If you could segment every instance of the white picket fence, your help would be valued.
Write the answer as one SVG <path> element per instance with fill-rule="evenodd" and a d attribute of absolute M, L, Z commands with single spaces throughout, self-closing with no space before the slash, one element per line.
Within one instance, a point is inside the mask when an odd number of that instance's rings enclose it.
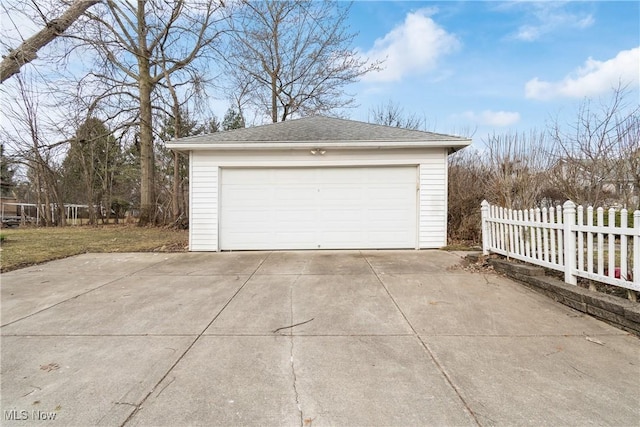
<path fill-rule="evenodd" d="M 633 212 L 633 227 L 628 227 L 628 213 L 626 209 L 620 210 L 620 226 L 615 226 L 616 210 L 608 209 L 608 225 L 604 226 L 604 209 L 600 207 L 596 211 L 596 224 L 594 224 L 594 208 L 577 206 L 571 201 L 564 202 L 563 207 L 523 210 L 513 210 L 491 205 L 486 200 L 481 203 L 482 225 L 483 253 L 487 255 L 491 252 L 563 272 L 566 283 L 577 285 L 578 277 L 622 287 L 634 291 L 640 291 L 640 209 Z"/>

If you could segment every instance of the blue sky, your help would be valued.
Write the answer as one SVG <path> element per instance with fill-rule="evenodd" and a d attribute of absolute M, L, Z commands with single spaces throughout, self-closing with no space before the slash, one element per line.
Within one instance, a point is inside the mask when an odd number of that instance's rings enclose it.
<path fill-rule="evenodd" d="M 622 81 L 629 85 L 628 103 L 640 105 L 640 1 L 446 1 L 434 2 L 412 1 L 355 1 L 352 5 L 348 22 L 351 31 L 358 33 L 353 46 L 365 57 L 387 60 L 382 71 L 365 76 L 361 81 L 346 88 L 360 106 L 343 112 L 353 120 L 369 121 L 371 109 L 390 101 L 402 107 L 406 114 L 415 114 L 426 121 L 426 130 L 467 136 L 474 131 L 473 138 L 479 148 L 488 134 L 539 130 L 556 117 L 563 123 L 575 120 L 578 106 L 586 97 L 606 99 L 612 88 Z M 214 93 L 211 100 L 210 110 L 221 119 L 229 106 L 229 100 Z M 34 33 L 39 26 L 18 15 L 13 18 L 25 37 Z M 40 60 L 35 62 L 40 73 L 47 68 L 47 63 Z M 3 36 L 13 28 L 5 18 L 8 29 L 2 31 Z"/>
<path fill-rule="evenodd" d="M 445 133 L 460 133 L 476 129 L 473 140 L 479 142 L 489 134 L 542 129 L 549 120 L 558 117 L 561 122 L 574 120 L 577 106 L 586 97 L 605 100 L 619 81 L 630 84 L 627 102 L 639 104 L 640 56 L 640 3 L 635 1 L 559 2 L 500 2 L 486 1 L 406 2 L 358 1 L 352 5 L 349 26 L 359 34 L 355 40 L 356 48 L 371 58 L 387 58 L 385 69 L 348 88 L 355 95 L 359 107 L 346 113 L 353 119 L 367 121 L 370 108 L 390 100 L 404 108 L 405 113 L 414 113 L 426 120 L 428 130 Z"/>

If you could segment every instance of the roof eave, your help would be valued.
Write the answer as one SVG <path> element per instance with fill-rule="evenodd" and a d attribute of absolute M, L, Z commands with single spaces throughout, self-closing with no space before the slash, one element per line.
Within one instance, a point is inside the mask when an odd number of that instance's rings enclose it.
<path fill-rule="evenodd" d="M 223 150 L 248 150 L 293 149 L 331 148 L 334 149 L 371 149 L 400 148 L 452 148 L 458 150 L 470 145 L 472 141 L 471 139 L 457 139 L 455 140 L 419 141 L 318 141 L 292 142 L 235 142 L 213 143 L 200 143 L 170 142 L 166 144 L 167 148 L 178 151 Z"/>

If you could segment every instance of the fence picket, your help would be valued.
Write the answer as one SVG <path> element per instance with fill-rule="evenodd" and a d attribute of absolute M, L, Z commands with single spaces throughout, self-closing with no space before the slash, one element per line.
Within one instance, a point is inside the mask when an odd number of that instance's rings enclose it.
<path fill-rule="evenodd" d="M 608 212 L 609 232 L 607 237 L 608 243 L 608 276 L 614 279 L 615 275 L 615 265 L 616 267 L 615 258 L 615 234 L 614 236 L 615 228 L 615 209 L 610 208 Z"/>
<path fill-rule="evenodd" d="M 495 222 L 491 222 L 491 232 L 492 230 L 491 237 L 491 247 L 497 247 L 497 225 Z M 494 218 L 498 216 L 496 216 L 497 207 L 495 206 L 491 206 L 490 208 L 491 212 L 491 216 Z"/>
<path fill-rule="evenodd" d="M 541 222 L 541 209 L 536 207 L 535 212 L 535 219 L 537 224 L 536 229 L 536 242 L 538 250 L 537 251 L 537 259 L 542 260 L 543 260 L 543 256 L 542 235 L 542 230 L 539 225 Z"/>
<path fill-rule="evenodd" d="M 508 225 L 509 235 L 509 249 L 511 253 L 516 253 L 515 246 L 514 247 L 515 239 L 515 227 L 512 222 L 514 219 L 513 210 L 509 208 L 508 213 L 508 219 L 510 220 L 510 224 Z"/>
<path fill-rule="evenodd" d="M 604 236 L 601 230 L 597 234 L 597 275 L 604 275 Z M 597 210 L 597 227 L 604 227 L 604 210 L 601 206 Z"/>
<path fill-rule="evenodd" d="M 578 233 L 577 239 L 578 269 L 580 270 L 584 270 L 584 233 L 580 231 Z M 584 210 L 583 206 L 578 206 L 577 211 L 577 221 L 580 226 L 584 225 Z"/>
<path fill-rule="evenodd" d="M 530 232 L 530 226 L 525 226 L 523 236 L 524 234 L 525 246 L 525 255 L 527 258 L 531 257 Z M 527 210 L 523 210 L 522 213 L 524 222 L 529 222 L 529 215 Z"/>
<path fill-rule="evenodd" d="M 501 250 L 506 250 L 505 243 L 504 245 L 505 237 L 504 230 L 505 226 L 503 221 L 499 225 L 499 240 L 500 244 L 499 246 Z M 499 219 L 504 220 L 504 208 L 500 206 L 499 211 Z"/>
<path fill-rule="evenodd" d="M 633 245 L 633 282 L 638 285 L 636 290 L 640 290 L 640 210 L 636 210 L 634 213 L 634 222 Z"/>
<path fill-rule="evenodd" d="M 594 245 L 593 234 L 591 230 L 593 226 L 593 207 L 589 206 L 587 209 L 587 222 L 589 229 L 587 233 L 587 263 L 588 265 L 587 270 L 590 274 L 594 272 L 594 266 L 593 249 Z"/>
<path fill-rule="evenodd" d="M 551 229 L 549 230 L 550 238 L 550 245 L 551 255 L 550 253 L 551 259 L 549 260 L 553 263 L 557 262 L 556 257 L 556 246 L 555 237 L 556 233 L 555 230 Z M 554 213 L 554 208 L 552 207 L 550 208 L 549 209 L 549 222 L 552 224 L 556 224 Z"/>
<path fill-rule="evenodd" d="M 548 240 L 549 229 L 543 225 L 548 223 L 548 211 L 546 207 L 541 210 L 542 212 L 542 220 L 543 226 L 541 230 L 543 239 L 543 249 L 544 261 L 549 261 L 549 238 Z"/>
<path fill-rule="evenodd" d="M 517 255 L 521 255 L 520 246 L 521 239 L 520 237 L 520 233 L 521 225 L 518 224 L 518 219 L 519 211 L 514 209 L 513 213 L 514 227 L 514 251 Z"/>
<path fill-rule="evenodd" d="M 532 224 L 530 225 L 531 243 L 531 257 L 535 259 L 536 257 L 537 252 L 536 243 L 536 230 L 534 225 L 535 221 L 535 213 L 534 209 L 530 209 L 529 213 L 530 215 L 530 220 Z"/>
<path fill-rule="evenodd" d="M 627 234 L 620 234 L 620 279 L 630 280 L 629 275 L 627 255 L 628 257 L 628 251 Z M 627 209 L 622 209 L 620 213 L 620 227 L 623 231 L 627 231 L 628 227 L 628 213 Z"/>
<path fill-rule="evenodd" d="M 557 232 L 558 236 L 558 246 L 559 250 L 558 257 L 558 265 L 564 265 L 564 244 L 563 239 L 564 235 L 563 228 L 564 230 L 563 223 L 563 219 L 562 210 L 561 206 L 557 206 L 556 209 L 557 213 L 556 218 L 557 216 L 558 225 L 563 227 L 558 228 Z"/>

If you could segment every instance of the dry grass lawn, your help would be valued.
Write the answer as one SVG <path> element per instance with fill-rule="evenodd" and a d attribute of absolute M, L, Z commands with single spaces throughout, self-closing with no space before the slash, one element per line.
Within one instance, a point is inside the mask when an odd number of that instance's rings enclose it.
<path fill-rule="evenodd" d="M 77 226 L 42 228 L 31 227 L 12 229 L 1 229 L 0 233 L 3 237 L 0 255 L 0 271 L 4 272 L 48 261 L 85 253 L 126 252 L 149 252 L 154 251 L 167 252 L 186 251 L 188 243 L 188 231 L 149 227 L 139 227 L 132 225 L 110 225 L 97 227 L 83 226 Z"/>

